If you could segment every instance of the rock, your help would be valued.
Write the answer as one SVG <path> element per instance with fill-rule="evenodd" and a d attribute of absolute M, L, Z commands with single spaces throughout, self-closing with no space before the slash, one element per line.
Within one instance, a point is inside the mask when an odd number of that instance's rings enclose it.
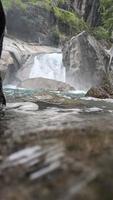
<path fill-rule="evenodd" d="M 92 97 L 99 98 L 103 99 L 110 98 L 110 95 L 101 87 L 94 87 L 90 88 L 86 94 L 86 96 Z"/>
<path fill-rule="evenodd" d="M 22 83 L 17 86 L 23 88 L 39 89 L 43 89 L 47 90 L 46 89 L 50 90 L 54 90 L 63 91 L 73 90 L 74 88 L 68 84 L 58 81 L 45 78 L 31 78 L 33 79 L 28 79 L 22 82 L 20 82 Z"/>
<path fill-rule="evenodd" d="M 38 6 L 38 4 L 34 6 L 32 4 L 27 5 L 27 8 L 23 10 L 22 8 L 15 4 L 14 6 L 7 10 L 7 28 L 8 34 L 15 36 L 20 39 L 24 40 L 25 41 L 30 41 L 35 42 L 46 45 L 48 45 L 52 42 L 49 40 L 49 36 L 51 32 L 51 27 L 53 24 L 54 19 L 51 15 L 51 14 L 50 10 L 40 6 Z M 13 19 L 13 24 L 12 22 Z"/>
<path fill-rule="evenodd" d="M 108 71 L 105 75 L 101 82 L 101 84 L 95 87 L 91 87 L 88 91 L 86 95 L 87 96 L 89 96 L 99 98 L 104 98 L 102 99 L 107 98 L 113 98 L 113 82 L 112 75 L 112 71 Z"/>
<path fill-rule="evenodd" d="M 27 41 L 37 42 L 41 44 L 42 45 L 58 45 L 60 41 L 61 39 L 62 41 L 62 34 L 58 34 L 62 33 L 66 36 L 71 36 L 76 33 L 75 32 L 76 26 L 73 30 L 73 22 L 71 26 L 71 21 L 70 19 L 70 24 L 65 23 L 65 15 L 63 20 L 60 20 L 61 14 L 60 12 L 60 17 L 56 16 L 56 14 L 53 10 L 53 8 L 58 9 L 58 12 L 63 11 L 68 11 L 72 13 L 78 14 L 86 21 L 92 26 L 96 26 L 99 25 L 100 19 L 99 4 L 99 0 L 70 0 L 72 1 L 67 0 L 59 1 L 57 0 L 37 2 L 37 3 L 33 5 L 33 1 L 29 2 L 28 0 L 22 2 L 22 6 L 19 6 L 19 5 L 15 3 L 8 8 L 6 12 L 7 12 L 7 31 L 9 35 L 11 35 L 15 36 L 20 39 Z M 21 9 L 24 7 L 25 5 L 25 9 Z"/>
<path fill-rule="evenodd" d="M 99 25 L 100 21 L 100 14 L 99 10 L 100 2 L 99 0 L 93 0 L 95 1 L 89 0 L 73 0 L 72 2 L 72 6 L 77 13 L 84 18 L 84 20 L 88 22 L 91 26 L 95 27 L 95 26 Z"/>
<path fill-rule="evenodd" d="M 67 70 L 66 76 L 67 82 L 74 86 L 76 85 L 77 89 L 88 89 L 93 86 L 99 85 L 104 78 L 105 77 L 109 60 L 108 56 L 107 56 L 106 52 L 100 43 L 93 37 L 86 32 L 84 31 L 71 39 L 64 47 L 63 50 L 63 59 L 64 65 L 66 68 L 66 72 Z"/>
<path fill-rule="evenodd" d="M 12 71 L 12 74 L 15 69 L 15 66 L 14 61 L 10 53 L 9 52 L 4 50 L 2 54 L 1 60 L 0 63 L 0 68 L 2 79 L 4 80 L 7 73 L 7 76 L 8 80 L 10 76 L 11 78 L 10 74 Z"/>
<path fill-rule="evenodd" d="M 97 87 L 91 87 L 88 91 L 86 95 L 87 96 L 89 96 L 99 98 L 104 98 L 102 99 L 107 98 L 113 98 L 113 86 L 111 78 L 109 73 L 107 74 L 106 72 L 106 75 L 99 86 Z"/>
<path fill-rule="evenodd" d="M 20 102 L 16 103 L 8 103 L 7 106 L 6 110 L 7 108 L 7 110 L 14 109 L 18 110 L 19 111 L 37 111 L 39 107 L 38 106 L 37 104 L 30 102 Z"/>
<path fill-rule="evenodd" d="M 15 39 L 10 39 L 12 38 L 5 37 L 4 41 L 2 57 L 1 58 L 0 69 L 2 76 L 2 77 L 4 80 L 4 84 L 8 84 L 11 83 L 11 82 L 16 80 L 15 75 L 15 74 L 17 71 L 25 61 L 29 53 L 29 52 L 27 49 L 25 52 L 25 44 L 24 44 L 21 42 Z"/>

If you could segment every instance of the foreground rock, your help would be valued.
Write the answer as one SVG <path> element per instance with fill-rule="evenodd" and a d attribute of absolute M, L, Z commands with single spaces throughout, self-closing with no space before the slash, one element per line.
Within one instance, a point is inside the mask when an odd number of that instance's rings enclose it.
<path fill-rule="evenodd" d="M 88 96 L 98 98 L 104 99 L 105 98 L 113 98 L 113 87 L 109 85 L 105 86 L 107 85 L 102 85 L 104 86 L 101 85 L 97 87 L 91 87 L 86 94 L 86 96 Z"/>
<path fill-rule="evenodd" d="M 110 98 L 110 94 L 108 92 L 107 94 L 107 90 L 106 92 L 102 87 L 92 87 L 91 90 L 90 88 L 86 94 L 86 96 L 98 98 L 103 99 Z"/>
<path fill-rule="evenodd" d="M 63 61 L 65 66 L 67 70 L 66 77 L 67 75 L 67 82 L 68 82 L 80 89 L 88 89 L 92 86 L 95 86 L 100 84 L 105 77 L 108 69 L 108 60 L 109 60 L 105 50 L 104 49 L 96 39 L 85 32 L 83 32 L 78 35 L 74 37 L 64 46 L 63 51 Z"/>
<path fill-rule="evenodd" d="M 17 112 L 14 108 L 23 104 L 21 100 L 20 104 L 13 105 L 9 104 L 10 110 L 6 110 L 0 121 L 0 190 L 0 200 L 10 200 L 14 199 L 19 200 L 32 200 L 36 199 L 45 200 L 71 200 L 75 199 L 80 200 L 98 200 L 103 199 L 108 200 L 108 194 L 112 200 L 113 194 L 112 188 L 113 184 L 113 133 L 112 119 L 113 113 L 109 113 L 103 108 L 105 104 L 102 104 L 101 112 L 97 107 L 97 101 L 90 105 L 88 102 L 79 109 L 78 108 L 70 109 L 64 109 L 60 107 L 46 107 L 46 109 L 36 111 L 36 113 L 29 113 Z M 43 92 L 43 94 L 39 93 L 36 98 L 50 102 L 63 102 L 66 98 L 56 95 L 48 94 Z M 88 108 L 92 110 L 92 105 L 96 108 L 94 110 L 89 112 Z M 107 108 L 112 110 L 112 103 Z M 71 99 L 67 99 L 68 102 L 71 102 Z M 78 99 L 74 99 L 75 103 Z M 15 96 L 11 95 L 12 99 Z M 29 92 L 28 97 L 30 98 Z"/>
<path fill-rule="evenodd" d="M 20 102 L 16 103 L 7 103 L 7 105 L 6 110 L 10 110 L 13 109 L 17 111 L 27 112 L 28 110 L 28 112 L 31 111 L 37 111 L 38 109 L 38 105 L 34 103 L 30 102 Z"/>
<path fill-rule="evenodd" d="M 58 81 L 45 78 L 31 78 L 33 79 L 29 79 L 24 81 L 19 85 L 18 86 L 18 87 L 32 89 L 43 89 L 52 90 L 65 91 L 74 90 L 74 88 L 68 84 Z"/>

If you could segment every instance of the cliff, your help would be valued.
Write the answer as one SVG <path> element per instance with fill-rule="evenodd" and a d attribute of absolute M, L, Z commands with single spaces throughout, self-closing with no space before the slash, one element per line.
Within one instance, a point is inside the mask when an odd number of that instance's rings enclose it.
<path fill-rule="evenodd" d="M 99 13 L 100 1 L 98 0 L 73 0 L 72 2 L 72 6 L 77 13 L 81 16 L 82 16 L 85 21 L 89 23 L 89 25 L 94 27 L 99 25 L 100 23 L 100 11 Z"/>
<path fill-rule="evenodd" d="M 4 0 L 3 0 L 4 6 L 6 10 L 7 18 L 7 33 L 11 35 L 13 35 L 20 39 L 27 41 L 37 42 L 41 44 L 48 45 L 57 45 L 68 38 L 77 34 L 84 30 L 89 30 L 89 25 L 93 27 L 97 26 L 98 25 L 100 21 L 99 4 L 99 0 L 93 0 L 95 1 L 87 0 L 61 0 L 56 0 L 47 1 L 49 0 L 43 1 L 45 0 L 39 1 L 41 0 L 31 1 L 29 3 L 29 0 L 25 1 L 24 2 L 20 0 L 14 2 L 11 0 L 8 2 Z"/>

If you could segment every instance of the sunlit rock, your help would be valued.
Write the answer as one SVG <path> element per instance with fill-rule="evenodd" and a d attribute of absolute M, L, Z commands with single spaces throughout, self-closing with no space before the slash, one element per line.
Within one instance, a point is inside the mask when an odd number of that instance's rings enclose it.
<path fill-rule="evenodd" d="M 45 89 L 51 90 L 66 91 L 73 90 L 74 88 L 68 84 L 64 83 L 60 81 L 53 80 L 45 78 L 30 78 L 32 79 L 28 79 L 22 82 L 20 82 L 22 83 L 17 86 L 20 87 L 24 88 L 39 89 L 43 89 L 47 90 Z"/>

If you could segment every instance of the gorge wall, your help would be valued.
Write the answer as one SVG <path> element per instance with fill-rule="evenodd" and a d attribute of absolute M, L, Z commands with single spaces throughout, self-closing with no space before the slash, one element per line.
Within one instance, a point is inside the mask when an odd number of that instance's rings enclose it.
<path fill-rule="evenodd" d="M 81 16 L 83 17 L 83 19 L 89 23 L 89 25 L 94 27 L 99 25 L 100 21 L 100 14 L 99 10 L 100 4 L 100 0 L 73 0 L 72 2 L 72 6 L 77 13 Z"/>
<path fill-rule="evenodd" d="M 41 44 L 48 45 L 58 45 L 61 41 L 66 39 L 79 33 L 85 29 L 87 25 L 86 26 L 82 20 L 82 17 L 86 23 L 87 22 L 88 22 L 90 26 L 94 27 L 98 25 L 100 21 L 99 4 L 99 0 L 70 0 L 58 1 L 53 0 L 48 3 L 46 1 L 42 1 L 42 3 L 37 2 L 36 4 L 26 2 L 21 5 L 23 6 L 19 6 L 16 2 L 13 5 L 6 9 L 7 17 L 7 33 L 11 35 L 13 35 L 20 39 L 22 39 L 26 41 L 37 42 Z"/>

